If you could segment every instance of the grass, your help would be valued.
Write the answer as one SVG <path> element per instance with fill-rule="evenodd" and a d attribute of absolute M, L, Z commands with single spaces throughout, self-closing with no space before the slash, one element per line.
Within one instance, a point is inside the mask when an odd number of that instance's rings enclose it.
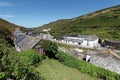
<path fill-rule="evenodd" d="M 92 49 L 86 48 L 75 46 L 77 45 L 71 45 L 62 43 L 54 42 L 58 45 L 56 46 L 62 47 L 68 50 L 73 49 L 77 49 L 75 48 L 82 49 L 83 50 L 83 54 L 86 54 L 88 50 L 94 50 Z"/>
<path fill-rule="evenodd" d="M 117 52 L 118 55 L 120 55 L 120 52 Z"/>
<path fill-rule="evenodd" d="M 37 71 L 38 71 L 42 74 L 40 75 L 46 78 L 46 80 L 99 80 L 101 79 L 91 77 L 91 76 L 81 73 L 76 69 L 72 68 L 70 68 L 62 64 L 56 60 L 50 59 L 46 59 L 41 63 L 43 64 L 41 64 L 37 67 Z"/>

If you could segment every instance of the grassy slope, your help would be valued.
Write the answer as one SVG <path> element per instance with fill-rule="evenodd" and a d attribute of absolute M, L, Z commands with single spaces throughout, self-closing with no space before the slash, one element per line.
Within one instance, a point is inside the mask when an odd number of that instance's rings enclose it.
<path fill-rule="evenodd" d="M 104 38 L 116 39 L 120 39 L 120 31 L 119 33 L 120 29 L 120 5 L 118 6 L 117 6 L 101 10 L 88 14 L 78 17 L 70 19 L 66 19 L 60 20 L 53 22 L 50 23 L 42 26 L 43 27 L 39 27 L 38 30 L 41 30 L 45 28 L 50 28 L 53 29 L 49 32 L 55 36 L 57 36 L 65 34 L 81 34 L 90 35 L 94 35 L 94 34 L 101 38 L 106 39 Z"/>
<path fill-rule="evenodd" d="M 18 26 L 11 23 L 2 19 L 0 19 L 0 28 L 4 28 L 3 27 L 10 31 L 11 33 L 14 29 L 14 28 L 18 27 Z"/>
<path fill-rule="evenodd" d="M 47 80 L 89 80 L 87 79 L 92 80 L 101 80 L 99 79 L 93 78 L 88 75 L 80 73 L 79 71 L 73 68 L 69 68 L 65 66 L 57 61 L 55 60 L 47 59 L 43 61 L 41 65 L 37 68 L 37 72 L 38 70 L 41 74 L 43 76 L 47 78 Z"/>
<path fill-rule="evenodd" d="M 27 29 L 21 26 L 18 26 L 5 20 L 0 18 L 0 28 L 5 28 L 6 29 L 12 33 L 16 27 L 19 27 L 23 30 L 27 30 Z M 5 30 L 4 32 L 6 32 Z"/>

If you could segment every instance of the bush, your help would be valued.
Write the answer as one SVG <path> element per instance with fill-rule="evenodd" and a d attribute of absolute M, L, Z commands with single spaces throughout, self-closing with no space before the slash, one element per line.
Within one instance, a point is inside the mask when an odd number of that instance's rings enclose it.
<path fill-rule="evenodd" d="M 33 50 L 27 50 L 23 52 L 20 54 L 20 57 L 22 65 L 26 65 L 29 66 L 38 64 L 40 61 L 41 60 L 39 55 Z"/>
<path fill-rule="evenodd" d="M 120 80 L 120 75 L 118 74 L 107 70 L 96 66 L 86 62 L 78 59 L 72 56 L 70 56 L 66 54 L 63 52 L 59 51 L 56 55 L 56 57 L 60 62 L 69 67 L 76 68 L 81 72 L 87 74 L 88 74 L 94 77 L 101 78 L 104 80 Z"/>
<path fill-rule="evenodd" d="M 42 60 L 46 59 L 46 58 L 45 54 L 40 54 L 40 59 Z"/>
<path fill-rule="evenodd" d="M 78 61 L 75 59 L 71 57 L 73 56 L 66 56 L 68 55 L 61 53 L 63 52 L 58 52 L 56 55 L 57 59 L 64 64 L 68 66 L 73 68 L 77 68 L 78 64 Z"/>
<path fill-rule="evenodd" d="M 4 73 L 0 73 L 0 80 L 5 80 L 6 76 L 6 74 Z"/>
<path fill-rule="evenodd" d="M 46 40 L 42 41 L 40 45 L 44 50 L 46 55 L 50 58 L 55 58 L 55 54 L 57 53 L 58 49 L 57 45 L 54 43 L 50 41 Z"/>

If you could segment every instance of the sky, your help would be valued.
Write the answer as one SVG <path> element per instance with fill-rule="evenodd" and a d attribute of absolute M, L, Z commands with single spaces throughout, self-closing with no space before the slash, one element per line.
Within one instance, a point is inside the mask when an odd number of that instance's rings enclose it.
<path fill-rule="evenodd" d="M 85 14 L 98 10 L 114 6 L 119 5 L 120 5 L 120 0 L 0 0 L 0 18 L 2 18 L 12 23 L 29 28 L 31 28 L 41 26 L 44 24 L 47 24 L 53 21 L 55 21 L 61 19 L 68 19 L 80 16 L 84 14 Z"/>

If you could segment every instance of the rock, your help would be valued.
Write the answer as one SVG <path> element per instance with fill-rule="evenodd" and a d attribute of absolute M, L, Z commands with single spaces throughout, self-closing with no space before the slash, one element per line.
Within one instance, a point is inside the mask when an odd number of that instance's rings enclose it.
<path fill-rule="evenodd" d="M 116 60 L 114 57 L 109 55 L 109 56 L 105 54 L 105 55 L 100 56 L 102 55 L 92 55 L 91 58 L 90 63 L 94 64 L 95 65 L 106 69 L 117 73 L 120 74 L 120 61 Z"/>

